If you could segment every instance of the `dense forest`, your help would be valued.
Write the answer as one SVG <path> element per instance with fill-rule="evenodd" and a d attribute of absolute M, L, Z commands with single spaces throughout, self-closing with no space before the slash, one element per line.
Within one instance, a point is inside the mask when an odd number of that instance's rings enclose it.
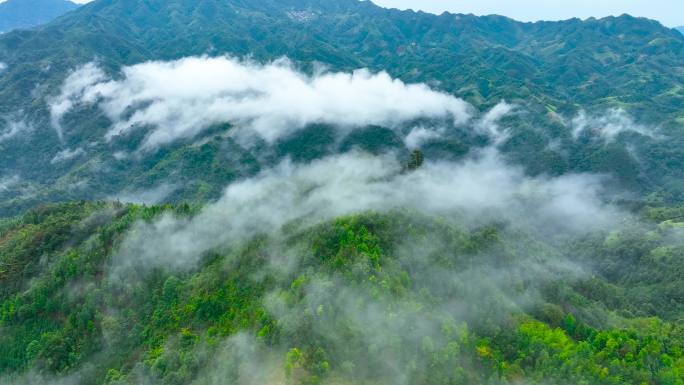
<path fill-rule="evenodd" d="M 629 16 L 555 22 L 523 23 L 500 16 L 479 17 L 446 13 L 440 15 L 385 9 L 369 1 L 347 0 L 145 0 L 94 1 L 44 26 L 0 35 L 0 42 L 0 118 L 0 168 L 4 169 L 0 182 L 13 182 L 0 191 L 0 215 L 14 215 L 43 202 L 122 197 L 170 185 L 161 202 L 206 201 L 218 198 L 224 185 L 272 167 L 285 159 L 311 160 L 359 146 L 375 152 L 412 150 L 403 141 L 409 129 L 429 117 L 417 116 L 403 127 L 375 121 L 355 127 L 353 134 L 340 137 L 334 121 L 311 120 L 304 129 L 270 142 L 247 146 L 230 135 L 235 120 L 219 118 L 208 127 L 196 127 L 200 116 L 213 114 L 208 111 L 196 111 L 185 119 L 194 123 L 194 135 L 181 137 L 153 151 L 139 151 L 157 122 L 127 122 L 136 128 L 114 136 L 111 127 L 128 114 L 103 110 L 103 105 L 78 101 L 80 87 L 116 79 L 121 87 L 145 80 L 135 76 L 146 70 L 139 64 L 159 60 L 168 68 L 149 71 L 162 74 L 185 63 L 187 57 L 232 57 L 245 65 L 270 63 L 287 58 L 299 77 L 313 77 L 324 69 L 331 74 L 346 74 L 364 68 L 375 74 L 384 72 L 406 84 L 426 84 L 434 90 L 461 98 L 483 115 L 503 101 L 515 106 L 518 112 L 507 117 L 508 136 L 499 149 L 531 173 L 556 175 L 571 172 L 613 173 L 623 186 L 643 196 L 650 194 L 674 204 L 684 201 L 682 135 L 684 92 L 684 35 L 651 20 Z M 448 127 L 442 137 L 432 137 L 421 148 L 432 159 L 460 159 L 470 150 L 489 145 L 492 141 L 471 127 Z M 175 89 L 128 107 L 133 110 L 169 94 L 182 99 L 170 110 L 179 111 L 181 106 L 213 105 L 212 85 L 209 81 L 193 95 Z M 190 68 L 167 76 L 173 80 L 192 74 L 197 79 L 207 70 Z M 578 123 L 587 127 L 583 135 L 575 136 Z M 53 111 L 70 106 L 57 119 Z M 166 119 L 165 126 L 179 120 L 179 116 Z M 357 116 L 359 111 L 342 113 L 342 117 Z M 305 104 L 314 104 L 327 98 L 319 97 Z M 251 96 L 266 90 L 247 90 Z M 73 82 L 76 74 L 84 83 Z M 182 84 L 161 81 L 154 84 Z"/>
<path fill-rule="evenodd" d="M 684 385 L 684 35 L 653 20 L 628 16 L 524 24 L 501 16 L 441 15 L 381 8 L 365 0 L 95 0 L 43 25 L 0 34 L 0 385 L 412 385 L 416 384 L 465 385 Z M 10 0 L 1 7 L 30 0 Z"/>
<path fill-rule="evenodd" d="M 552 242 L 501 224 L 470 228 L 451 219 L 428 217 L 415 212 L 399 211 L 346 216 L 303 229 L 291 222 L 277 234 L 260 234 L 225 248 L 208 251 L 191 269 L 125 263 L 116 251 L 125 233 L 139 221 L 152 222 L 166 216 L 185 218 L 197 215 L 197 209 L 187 205 L 148 206 L 81 202 L 40 207 L 0 226 L 1 306 L 0 367 L 8 383 L 56 383 L 52 376 L 68 383 L 97 384 L 252 384 L 275 383 L 310 384 L 515 384 L 682 384 L 684 365 L 682 324 L 682 271 L 671 268 L 681 265 L 684 249 L 671 243 L 681 210 L 644 209 L 638 225 L 628 224 L 623 231 Z"/>

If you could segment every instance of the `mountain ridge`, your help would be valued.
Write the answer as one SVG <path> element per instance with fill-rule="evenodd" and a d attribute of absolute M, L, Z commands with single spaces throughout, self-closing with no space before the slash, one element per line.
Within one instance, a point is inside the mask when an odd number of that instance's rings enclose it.
<path fill-rule="evenodd" d="M 540 47 L 518 47 L 530 41 L 525 35 L 545 26 L 558 27 L 553 33 L 572 33 L 574 29 L 583 27 L 598 30 L 606 39 L 616 38 L 619 32 L 643 35 L 657 31 L 674 40 L 670 48 L 681 54 L 684 44 L 682 37 L 673 33 L 668 36 L 667 30 L 657 22 L 627 15 L 582 21 L 578 19 L 556 22 L 521 23 L 502 16 L 476 16 L 445 13 L 438 15 L 394 10 L 378 7 L 369 2 L 361 2 L 354 0 L 317 2 L 298 0 L 279 3 L 267 2 L 234 1 L 226 3 L 207 0 L 190 3 L 184 2 L 152 3 L 142 6 L 135 0 L 108 1 L 100 0 L 85 5 L 68 19 L 49 24 L 34 32 L 31 39 L 43 39 L 42 34 L 58 32 L 58 28 L 93 27 L 96 20 L 101 24 L 99 33 L 103 33 L 110 27 L 105 23 L 117 20 L 128 20 L 122 27 L 116 30 L 128 38 L 141 41 L 136 44 L 143 52 L 137 60 L 168 60 L 184 56 L 211 53 L 211 46 L 205 42 L 184 52 L 166 52 L 169 42 L 162 39 L 176 39 L 162 35 L 165 27 L 169 31 L 179 28 L 180 21 L 202 25 L 216 19 L 239 17 L 233 10 L 248 10 L 261 11 L 264 18 L 277 13 L 281 18 L 291 9 L 314 9 L 311 4 L 317 5 L 319 12 L 335 10 L 347 12 L 347 17 L 354 17 L 364 11 L 373 21 L 385 17 L 401 17 L 424 24 L 438 24 L 439 32 L 448 34 L 473 33 L 473 38 L 483 41 L 489 41 L 493 48 L 498 46 L 515 51 L 521 51 L 528 55 L 533 50 Z M 373 63 L 373 56 L 358 50 L 364 47 L 358 47 L 345 55 L 360 54 L 362 61 L 347 58 L 349 69 L 355 66 L 366 66 L 385 69 Z M 237 55 L 248 54 L 242 49 L 215 47 L 215 54 L 227 53 Z M 411 41 L 406 41 L 407 37 L 399 35 L 391 50 L 382 54 L 395 53 L 397 49 Z M 296 61 L 296 55 L 283 46 L 274 48 L 271 58 L 290 53 Z M 151 22 L 158 23 L 159 27 L 146 32 L 136 22 L 146 23 Z M 126 64 L 137 63 L 135 56 L 118 58 Z M 176 11 L 176 19 L 166 17 L 176 5 L 182 8 Z M 296 20 L 288 20 L 295 25 L 310 28 L 307 24 Z M 330 38 L 321 35 L 322 31 L 314 27 L 312 31 L 319 38 Z M 226 33 L 232 30 L 229 26 L 220 25 Z M 302 60 L 325 59 L 316 56 Z M 256 51 L 259 46 L 255 44 L 249 48 Z M 495 32 L 497 28 L 505 29 L 504 33 Z M 14 41 L 28 38 L 18 36 Z M 198 35 L 213 31 L 199 31 Z M 564 54 L 562 50 L 553 54 Z M 627 26 L 635 30 L 629 32 Z M 326 7 L 320 4 L 335 5 Z M 212 15 L 209 10 L 217 11 Z M 650 50 L 659 49 L 650 46 Z M 132 17 L 126 14 L 131 11 Z M 65 37 L 63 33 L 57 37 Z"/>
<path fill-rule="evenodd" d="M 98 0 L 45 25 L 0 36 L 0 385 L 348 385 L 684 384 L 684 36 L 654 21 L 628 16 L 559 22 L 521 23 L 501 16 L 435 15 L 384 9 L 355 0 Z"/>
<path fill-rule="evenodd" d="M 16 31 L 0 36 L 0 56 L 6 67 L 0 76 L 0 115 L 9 131 L 14 118 L 33 128 L 32 137 L 15 137 L 1 144 L 0 165 L 30 182 L 52 187 L 48 196 L 79 197 L 60 190 L 65 181 L 93 174 L 99 162 L 110 163 L 114 152 L 131 150 L 124 145 L 89 147 L 83 141 L 96 139 L 93 135 L 106 129 L 107 118 L 91 110 L 69 120 L 70 130 L 62 143 L 51 126 L 48 105 L 72 70 L 95 59 L 104 70 L 115 76 L 122 67 L 152 60 L 168 61 L 190 56 L 220 56 L 247 57 L 266 63 L 286 56 L 309 73 L 316 62 L 325 64 L 331 71 L 351 71 L 361 68 L 385 72 L 408 83 L 427 83 L 439 90 L 462 97 L 483 111 L 505 100 L 535 112 L 532 119 L 521 123 L 512 139 L 533 136 L 537 147 L 533 152 L 514 155 L 542 173 L 568 167 L 564 165 L 536 165 L 532 153 L 546 150 L 558 123 L 544 116 L 550 114 L 571 116 L 583 109 L 602 111 L 613 107 L 634 111 L 643 123 L 676 130 L 684 95 L 677 90 L 684 86 L 684 36 L 651 20 L 627 16 L 556 22 L 522 23 L 500 16 L 481 17 L 446 13 L 439 15 L 387 9 L 355 0 L 289 0 L 284 2 L 244 0 L 176 0 L 170 1 L 96 0 L 59 19 L 30 31 Z M 163 159 L 152 157 L 127 174 L 96 178 L 117 182 L 101 191 L 88 190 L 88 194 L 106 197 L 132 185 Z M 81 163 L 74 160 L 58 165 L 52 162 L 60 153 L 81 147 Z M 655 165 L 647 167 L 658 185 L 662 176 Z M 612 172 L 617 165 L 596 167 L 593 163 L 586 169 Z M 593 155 L 583 150 L 573 156 L 592 159 Z M 460 154 L 465 143 L 447 145 Z M 624 152 L 605 159 L 630 158 Z M 226 180 L 210 182 L 217 190 Z M 548 127 L 540 133 L 533 125 Z M 666 172 L 679 175 L 676 167 Z M 557 161 L 563 156 L 549 153 Z M 46 149 L 37 153 L 25 149 Z M 565 158 L 561 164 L 574 163 Z"/>

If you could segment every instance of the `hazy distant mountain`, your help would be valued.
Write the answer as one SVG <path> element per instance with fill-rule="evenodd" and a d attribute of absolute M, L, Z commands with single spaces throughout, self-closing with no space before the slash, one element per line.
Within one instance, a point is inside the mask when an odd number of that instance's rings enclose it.
<path fill-rule="evenodd" d="M 71 1 L 63 0 L 9 0 L 0 4 L 0 33 L 19 28 L 30 28 L 50 21 L 79 6 Z"/>
<path fill-rule="evenodd" d="M 676 27 L 675 29 L 683 33 L 681 34 L 684 34 L 684 26 L 680 26 L 682 27 Z"/>

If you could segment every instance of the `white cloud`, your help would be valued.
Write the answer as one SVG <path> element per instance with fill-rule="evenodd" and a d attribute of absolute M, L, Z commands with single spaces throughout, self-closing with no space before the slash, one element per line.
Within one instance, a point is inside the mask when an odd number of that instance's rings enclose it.
<path fill-rule="evenodd" d="M 9 177 L 4 177 L 0 178 L 0 193 L 5 192 L 9 190 L 13 187 L 17 185 L 21 180 L 17 175 Z"/>
<path fill-rule="evenodd" d="M 79 68 L 69 75 L 62 86 L 60 95 L 49 102 L 52 126 L 56 131 L 60 140 L 63 140 L 63 129 L 61 121 L 65 114 L 69 112 L 76 105 L 82 102 L 85 94 L 90 88 L 106 79 L 105 73 L 94 63 L 89 63 Z"/>
<path fill-rule="evenodd" d="M 416 149 L 421 147 L 424 143 L 434 139 L 440 139 L 443 135 L 443 129 L 437 128 L 429 128 L 421 126 L 413 128 L 405 138 L 404 141 L 407 148 L 412 149 Z"/>
<path fill-rule="evenodd" d="M 6 63 L 2 62 L 0 62 L 0 73 L 4 72 L 8 67 Z"/>
<path fill-rule="evenodd" d="M 24 121 L 10 121 L 4 129 L 5 130 L 0 130 L 0 143 L 14 138 L 24 133 L 30 132 L 33 128 Z"/>
<path fill-rule="evenodd" d="M 160 185 L 149 189 L 130 191 L 124 191 L 110 198 L 111 199 L 126 203 L 147 204 L 156 204 L 161 202 L 178 188 L 177 185 L 166 183 Z"/>
<path fill-rule="evenodd" d="M 515 106 L 503 101 L 501 101 L 484 115 L 480 119 L 476 124 L 476 128 L 479 132 L 492 138 L 495 144 L 501 144 L 508 138 L 509 134 L 507 130 L 503 129 L 499 126 L 499 121 L 514 111 Z"/>
<path fill-rule="evenodd" d="M 617 220 L 616 211 L 601 202 L 601 178 L 588 175 L 570 175 L 552 179 L 527 177 L 521 169 L 507 166 L 495 150 L 489 150 L 460 163 L 443 162 L 427 164 L 413 173 L 402 173 L 402 163 L 392 156 L 375 157 L 358 153 L 329 157 L 300 167 L 287 162 L 254 178 L 229 186 L 220 200 L 208 206 L 192 220 L 178 219 L 168 215 L 153 223 L 136 225 L 116 256 L 118 266 L 162 266 L 181 269 L 193 267 L 206 251 L 237 243 L 259 233 L 277 234 L 281 227 L 296 220 L 300 226 L 307 226 L 343 215 L 371 210 L 382 211 L 407 208 L 438 216 L 459 218 L 468 223 L 508 217 L 522 225 L 526 223 L 551 232 L 593 231 Z"/>
<path fill-rule="evenodd" d="M 56 164 L 62 162 L 72 160 L 85 154 L 85 152 L 81 147 L 74 149 L 66 149 L 57 153 L 51 161 L 52 164 Z"/>
<path fill-rule="evenodd" d="M 650 137 L 656 137 L 656 129 L 640 125 L 634 122 L 630 115 L 623 109 L 616 108 L 611 109 L 600 115 L 589 115 L 584 111 L 580 111 L 577 116 L 573 118 L 571 122 L 572 134 L 575 139 L 579 138 L 583 133 L 588 133 L 593 136 L 599 137 L 609 143 L 615 140 L 621 133 L 630 132 L 636 133 Z"/>
<path fill-rule="evenodd" d="M 150 62 L 123 68 L 121 80 L 106 80 L 102 71 L 91 63 L 72 73 L 65 82 L 60 96 L 52 101 L 51 109 L 54 124 L 58 128 L 61 117 L 78 103 L 98 104 L 113 122 L 108 138 L 145 127 L 153 128 L 142 145 L 144 149 L 154 148 L 181 138 L 192 138 L 214 124 L 232 123 L 271 142 L 312 123 L 334 124 L 346 130 L 368 125 L 396 126 L 420 118 L 448 119 L 460 125 L 470 118 L 470 106 L 465 102 L 450 95 L 432 90 L 424 84 L 405 84 L 383 72 L 374 74 L 366 70 L 359 70 L 352 73 L 321 73 L 311 76 L 298 72 L 286 59 L 263 65 L 224 57 L 212 58 L 194 57 L 171 62 Z"/>

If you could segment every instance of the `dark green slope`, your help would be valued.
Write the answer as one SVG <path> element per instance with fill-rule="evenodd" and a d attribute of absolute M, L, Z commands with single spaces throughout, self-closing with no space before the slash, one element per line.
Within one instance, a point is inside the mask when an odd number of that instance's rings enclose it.
<path fill-rule="evenodd" d="M 9 175 L 20 175 L 37 193 L 3 195 L 0 210 L 17 212 L 38 202 L 78 198 L 109 197 L 125 189 L 146 187 L 145 175 L 155 178 L 152 172 L 192 162 L 182 156 L 197 151 L 181 142 L 139 161 L 110 167 L 114 151 L 130 150 L 134 143 L 118 143 L 88 147 L 83 145 L 101 137 L 110 123 L 93 109 L 69 115 L 66 122 L 70 128 L 65 143 L 60 143 L 50 124 L 45 100 L 56 94 L 68 71 L 95 59 L 114 74 L 122 66 L 154 59 L 169 60 L 192 55 L 248 55 L 262 61 L 288 56 L 306 69 L 316 60 L 337 71 L 364 67 L 385 71 L 406 81 L 426 81 L 465 99 L 484 109 L 504 99 L 518 103 L 529 113 L 514 123 L 513 137 L 506 149 L 510 156 L 536 173 L 556 173 L 574 170 L 617 174 L 622 185 L 643 192 L 661 191 L 666 199 L 679 199 L 684 158 L 681 128 L 684 80 L 684 36 L 651 20 L 627 17 L 528 24 L 497 16 L 482 17 L 449 14 L 435 15 L 379 8 L 368 1 L 346 0 L 305 1 L 193 0 L 97 0 L 50 24 L 33 31 L 16 31 L 0 37 L 0 57 L 7 67 L 0 75 L 0 120 L 25 119 L 33 128 L 33 133 L 0 143 L 0 167 Z M 609 107 L 627 108 L 640 123 L 660 127 L 671 136 L 667 142 L 639 138 L 630 143 L 629 151 L 637 151 L 638 161 L 630 156 L 625 147 L 574 142 L 567 131 L 546 114 L 551 111 L 571 116 L 580 108 L 602 112 Z M 196 175 L 178 199 L 193 199 L 209 190 L 217 191 L 240 173 L 224 172 L 220 168 L 241 169 L 240 164 L 222 164 L 219 156 L 212 162 L 218 174 L 231 177 L 212 179 Z M 466 136 L 433 145 L 435 156 L 460 155 L 479 140 Z M 302 137 L 278 146 L 266 165 L 287 155 L 306 160 L 298 141 L 310 140 Z M 84 147 L 87 153 L 77 160 L 58 166 L 49 163 L 60 150 Z M 330 152 L 342 150 L 329 147 L 324 134 L 316 145 Z M 360 139 L 364 148 L 378 140 L 368 135 Z M 85 190 L 68 189 L 84 181 L 91 182 Z M 562 147 L 557 153 L 548 149 L 560 140 Z M 235 147 L 232 143 L 218 142 L 214 148 Z M 261 158 L 254 152 L 246 158 Z M 545 162 L 537 162 L 540 152 Z"/>
<path fill-rule="evenodd" d="M 34 27 L 38 25 L 46 23 L 72 10 L 76 9 L 78 5 L 70 1 L 64 0 L 8 0 L 0 4 L 0 33 L 7 32 L 16 29 L 24 29 Z"/>

